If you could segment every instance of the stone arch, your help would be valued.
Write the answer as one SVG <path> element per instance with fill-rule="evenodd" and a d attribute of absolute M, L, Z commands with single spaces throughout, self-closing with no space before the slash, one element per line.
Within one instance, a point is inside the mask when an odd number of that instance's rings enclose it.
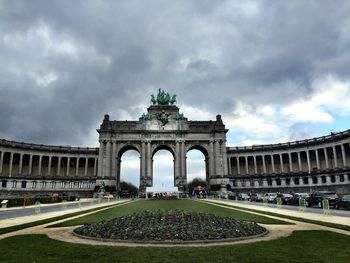
<path fill-rule="evenodd" d="M 192 150 L 197 150 L 201 152 L 204 156 L 205 168 L 205 179 L 209 186 L 209 157 L 209 151 L 206 145 L 200 144 L 191 144 L 193 145 L 189 145 L 186 150 L 186 168 L 187 166 L 187 153 Z"/>
<path fill-rule="evenodd" d="M 175 150 L 172 145 L 166 144 L 158 144 L 160 145 L 155 145 L 153 150 L 152 153 L 152 159 L 154 155 L 160 150 L 166 150 L 170 152 L 173 156 L 174 160 L 176 157 Z"/>
<path fill-rule="evenodd" d="M 116 156 L 116 160 L 112 160 L 115 162 L 115 175 L 114 175 L 116 178 L 116 188 L 119 193 L 120 191 L 121 171 L 122 165 L 122 158 L 123 154 L 130 150 L 136 151 L 140 156 L 141 157 L 141 152 L 140 147 L 138 144 L 132 143 L 127 143 L 129 144 L 118 145 L 116 146 L 117 150 Z M 141 179 L 141 173 L 140 176 L 140 181 Z M 140 158 L 140 162 L 141 162 L 141 158 Z M 141 163 L 140 164 L 141 167 Z"/>

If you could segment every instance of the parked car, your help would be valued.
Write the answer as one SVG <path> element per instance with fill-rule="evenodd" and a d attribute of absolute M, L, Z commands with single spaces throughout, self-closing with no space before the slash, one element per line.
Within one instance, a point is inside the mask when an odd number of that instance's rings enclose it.
<path fill-rule="evenodd" d="M 264 197 L 265 198 L 267 198 L 267 200 L 269 203 L 273 203 L 276 197 L 277 197 L 277 193 L 266 193 Z"/>
<path fill-rule="evenodd" d="M 255 202 L 262 202 L 263 200 L 263 194 L 257 193 L 253 193 L 252 195 L 251 193 L 250 200 L 250 201 Z"/>
<path fill-rule="evenodd" d="M 277 198 L 281 198 L 282 204 L 284 205 L 288 204 L 289 200 L 293 197 L 291 194 L 279 193 L 278 195 L 277 193 L 276 199 L 275 197 L 274 203 L 277 203 Z"/>
<path fill-rule="evenodd" d="M 336 204 L 338 200 L 338 197 L 336 193 L 334 192 L 323 191 L 319 191 L 311 194 L 309 198 L 306 199 L 306 205 L 309 206 L 316 206 L 320 208 L 322 208 L 323 207 L 322 202 L 322 200 L 327 199 L 329 202 L 329 206 L 335 207 Z"/>
<path fill-rule="evenodd" d="M 221 199 L 228 199 L 228 193 L 226 192 L 221 192 L 219 196 Z"/>
<path fill-rule="evenodd" d="M 336 202 L 335 207 L 337 209 L 350 209 L 350 195 L 344 195 L 341 199 Z"/>
<path fill-rule="evenodd" d="M 308 199 L 310 195 L 307 193 L 294 193 L 292 197 L 292 198 L 289 199 L 288 204 L 291 205 L 297 205 L 298 207 L 299 203 L 300 198 L 302 198 L 306 200 Z"/>
<path fill-rule="evenodd" d="M 235 200 L 235 196 L 236 197 L 235 193 L 231 192 L 228 192 L 228 199 Z"/>
<path fill-rule="evenodd" d="M 238 193 L 237 198 L 238 196 L 238 200 L 245 201 L 246 201 L 250 200 L 250 196 L 246 193 Z"/>

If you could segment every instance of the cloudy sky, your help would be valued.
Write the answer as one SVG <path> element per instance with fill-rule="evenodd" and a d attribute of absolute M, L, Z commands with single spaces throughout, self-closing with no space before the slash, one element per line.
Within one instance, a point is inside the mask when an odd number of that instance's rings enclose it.
<path fill-rule="evenodd" d="M 350 1 L 216 1 L 212 0 L 142 1 L 66 1 L 62 0 L 42 1 L 1 0 L 0 8 L 0 138 L 37 143 L 97 147 L 98 135 L 96 131 L 105 113 L 109 113 L 112 119 L 125 120 L 136 120 L 149 106 L 149 95 L 161 88 L 178 95 L 178 105 L 185 116 L 191 119 L 215 119 L 216 114 L 221 114 L 228 129 L 228 145 L 247 145 L 290 141 L 324 135 L 349 128 L 350 110 Z M 163 166 L 171 170 L 172 157 L 160 153 L 159 161 L 168 160 Z M 204 158 L 196 152 L 193 156 L 193 175 L 199 171 L 196 160 Z M 132 153 L 127 153 L 124 163 L 133 163 Z M 125 165 L 124 170 L 128 173 L 133 169 Z"/>

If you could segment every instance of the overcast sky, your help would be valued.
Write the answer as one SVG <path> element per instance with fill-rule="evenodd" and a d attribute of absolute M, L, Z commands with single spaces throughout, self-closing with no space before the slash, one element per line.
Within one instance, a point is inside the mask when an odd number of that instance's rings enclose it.
<path fill-rule="evenodd" d="M 334 132 L 348 129 L 350 117 L 350 1 L 217 1 L 212 0 L 154 1 L 62 1 L 35 1 L 1 0 L 0 8 L 0 138 L 44 144 L 87 146 L 98 146 L 98 135 L 96 131 L 105 113 L 118 120 L 136 120 L 149 106 L 149 96 L 160 88 L 177 95 L 178 105 L 185 116 L 191 119 L 214 120 L 217 113 L 221 115 L 228 129 L 228 144 L 233 146 L 283 142 L 325 135 Z"/>

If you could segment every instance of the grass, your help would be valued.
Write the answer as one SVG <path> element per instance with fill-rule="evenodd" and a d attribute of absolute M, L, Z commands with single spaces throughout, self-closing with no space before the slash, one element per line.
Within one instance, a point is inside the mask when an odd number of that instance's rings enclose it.
<path fill-rule="evenodd" d="M 46 219 L 36 221 L 19 225 L 17 225 L 9 227 L 4 228 L 0 228 L 0 234 L 3 234 L 11 232 L 16 231 L 27 228 L 32 227 L 39 225 L 45 224 L 64 219 L 83 214 L 91 212 L 96 211 L 103 209 L 107 207 L 113 206 L 117 206 L 125 203 L 120 203 L 122 204 L 114 204 L 109 206 L 94 208 L 82 211 L 71 213 L 64 215 Z"/>
<path fill-rule="evenodd" d="M 112 208 L 99 212 L 89 215 L 74 219 L 50 226 L 50 227 L 67 226 L 82 225 L 82 224 L 95 222 L 103 220 L 109 220 L 115 217 L 124 215 L 145 210 L 153 210 L 158 209 L 167 210 L 172 209 L 187 210 L 201 212 L 213 213 L 222 216 L 226 216 L 233 217 L 236 219 L 250 221 L 259 223 L 270 224 L 291 224 L 286 222 L 262 216 L 244 212 L 233 209 L 229 209 L 195 201 L 191 200 L 141 200 L 143 201 L 134 202 L 123 206 Z"/>
<path fill-rule="evenodd" d="M 235 208 L 244 210 L 249 211 L 256 212 L 260 214 L 262 214 L 279 217 L 280 218 L 284 218 L 302 222 L 306 223 L 310 223 L 320 225 L 348 231 L 350 231 L 350 226 L 346 225 L 332 223 L 314 220 L 297 217 L 290 216 L 278 213 L 276 213 L 251 209 L 249 208 L 245 208 L 229 204 L 225 204 L 216 202 L 209 202 L 211 203 L 221 205 L 227 207 Z"/>
<path fill-rule="evenodd" d="M 261 263 L 286 262 L 316 262 L 321 263 L 330 262 L 334 263 L 343 262 L 348 262 L 350 255 L 350 250 L 347 249 L 350 241 L 350 237 L 342 234 L 324 231 L 296 231 L 291 236 L 270 241 L 263 241 L 250 244 L 245 244 L 213 247 L 181 248 L 171 247 L 155 248 L 147 247 L 139 248 L 96 246 L 68 243 L 50 239 L 44 235 L 35 235 L 17 236 L 0 240 L 1 253 L 0 254 L 0 262 L 15 263 L 19 262 L 56 263 L 69 262 L 84 263 L 97 262 L 101 263 L 126 262 L 136 262 L 140 263 L 145 262 L 183 262 L 257 262 Z"/>

